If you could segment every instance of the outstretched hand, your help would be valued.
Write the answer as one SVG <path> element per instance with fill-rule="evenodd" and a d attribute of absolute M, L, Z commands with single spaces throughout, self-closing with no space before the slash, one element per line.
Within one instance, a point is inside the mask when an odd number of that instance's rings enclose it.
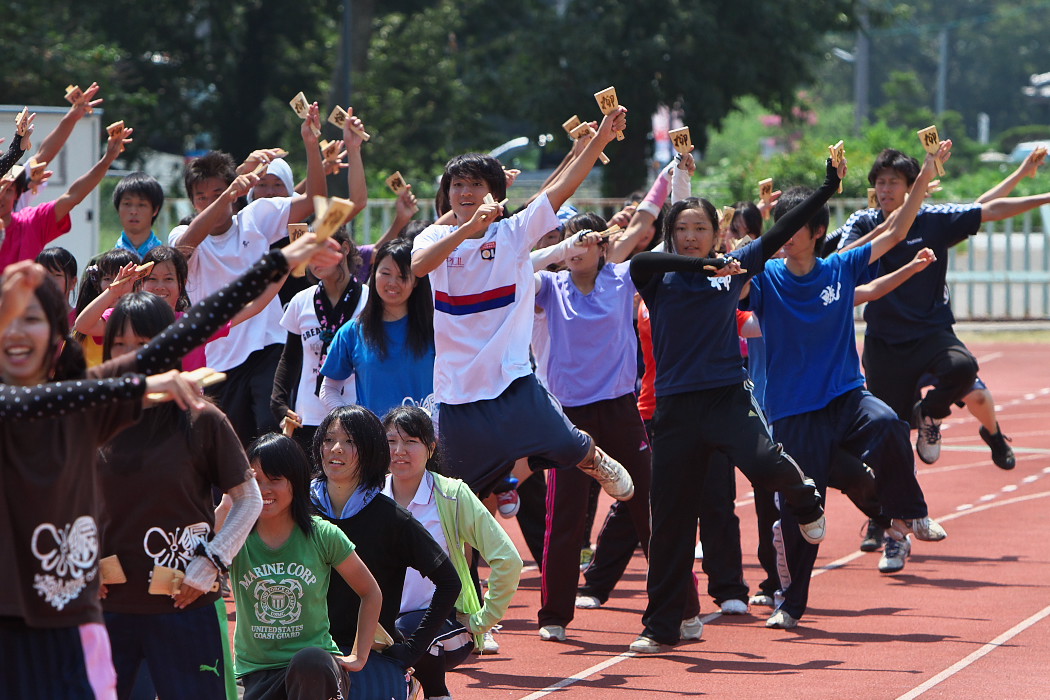
<path fill-rule="evenodd" d="M 0 331 L 16 318 L 20 317 L 25 311 L 34 296 L 36 290 L 43 281 L 47 273 L 44 267 L 30 260 L 25 260 L 10 265 L 5 269 L 0 284 L 1 293 L 0 298 Z"/>

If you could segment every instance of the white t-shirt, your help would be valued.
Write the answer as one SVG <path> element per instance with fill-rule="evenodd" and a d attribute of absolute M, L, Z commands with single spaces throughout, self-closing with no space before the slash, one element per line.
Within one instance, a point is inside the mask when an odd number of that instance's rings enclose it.
<path fill-rule="evenodd" d="M 550 348 L 551 342 L 546 313 L 544 309 L 537 307 L 535 311 L 531 345 L 533 358 L 536 366 L 535 371 L 537 377 L 546 389 L 548 386 L 547 372 L 550 355 Z"/>
<path fill-rule="evenodd" d="M 193 303 L 197 302 L 240 276 L 269 251 L 270 245 L 287 235 L 287 226 L 292 198 L 268 198 L 254 201 L 234 216 L 230 228 L 222 234 L 207 236 L 196 249 L 189 261 L 187 285 L 187 293 Z M 208 343 L 206 350 L 207 366 L 220 371 L 232 369 L 243 363 L 251 353 L 272 344 L 281 344 L 285 338 L 279 323 L 282 314 L 280 301 L 275 297 L 259 314 L 232 328 L 228 336 Z M 178 226 L 169 233 L 169 245 L 178 246 L 188 226 Z"/>
<path fill-rule="evenodd" d="M 280 325 L 289 332 L 302 335 L 303 360 L 295 403 L 293 410 L 302 418 L 304 425 L 317 426 L 326 416 L 328 412 L 315 392 L 321 365 L 321 357 L 322 341 L 320 335 L 321 328 L 314 306 L 314 295 L 318 285 L 314 285 L 296 294 L 289 302 L 280 321 Z M 342 395 L 346 404 L 356 403 L 355 381 L 352 375 L 349 379 L 339 383 Z M 360 298 L 351 318 L 356 318 L 361 312 L 368 296 L 368 286 L 363 286 Z"/>
<path fill-rule="evenodd" d="M 528 349 L 532 338 L 535 293 L 535 285 L 529 252 L 543 235 L 560 224 L 544 193 L 522 212 L 490 225 L 483 238 L 463 240 L 443 264 L 429 274 L 435 301 L 434 323 L 436 356 L 434 383 L 435 399 L 441 403 L 464 404 L 497 397 L 516 379 L 532 373 Z M 413 253 L 448 236 L 457 226 L 431 225 L 415 239 Z"/>
<path fill-rule="evenodd" d="M 416 493 L 406 508 L 411 514 L 430 534 L 446 554 L 448 554 L 448 544 L 442 528 L 434 488 L 434 479 L 430 471 L 425 471 Z M 436 587 L 429 579 L 422 576 L 416 569 L 408 568 L 402 593 L 400 610 L 402 614 L 418 610 L 425 610 L 430 606 Z M 388 473 L 382 493 L 394 500 L 392 476 Z"/>

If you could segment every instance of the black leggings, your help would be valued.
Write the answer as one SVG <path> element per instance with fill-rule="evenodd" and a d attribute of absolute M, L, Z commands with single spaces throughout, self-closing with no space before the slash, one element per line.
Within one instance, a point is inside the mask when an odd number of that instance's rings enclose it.
<path fill-rule="evenodd" d="M 745 383 L 657 398 L 651 496 L 652 528 L 647 586 L 648 604 L 643 619 L 645 635 L 661 643 L 670 644 L 677 642 L 687 592 L 684 583 L 694 561 L 694 535 L 708 463 L 714 452 L 721 452 L 747 476 L 754 486 L 782 492 L 800 524 L 813 522 L 823 515 L 820 495 L 798 466 L 772 442 L 761 411 Z"/>

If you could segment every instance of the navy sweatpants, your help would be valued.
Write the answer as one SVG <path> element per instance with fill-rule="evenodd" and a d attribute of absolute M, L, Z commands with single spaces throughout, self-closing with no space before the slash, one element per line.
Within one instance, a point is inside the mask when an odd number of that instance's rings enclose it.
<path fill-rule="evenodd" d="M 841 448 L 861 459 L 874 470 L 876 491 L 884 516 L 892 518 L 919 518 L 927 516 L 927 507 L 916 477 L 907 424 L 900 420 L 891 408 L 866 390 L 856 388 L 834 399 L 822 409 L 780 419 L 773 424 L 774 437 L 803 464 L 807 474 L 815 483 L 823 498 L 829 482 L 832 462 Z M 781 504 L 781 521 L 788 578 L 781 581 L 784 598 L 781 608 L 798 620 L 806 609 L 810 579 L 819 546 L 807 543 L 802 537 L 793 513 Z"/>

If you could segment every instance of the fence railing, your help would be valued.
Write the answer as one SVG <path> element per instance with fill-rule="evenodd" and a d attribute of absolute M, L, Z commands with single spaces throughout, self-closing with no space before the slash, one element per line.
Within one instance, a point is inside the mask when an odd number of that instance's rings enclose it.
<path fill-rule="evenodd" d="M 1050 204 L 1003 222 L 986 222 L 981 232 L 953 248 L 949 254 L 947 278 L 954 311 L 958 320 L 1007 320 L 1050 319 Z M 372 199 L 353 225 L 355 240 L 361 244 L 376 241 L 390 226 L 394 217 L 395 199 Z M 608 218 L 621 208 L 623 200 L 618 198 L 577 198 L 570 202 L 583 211 L 594 211 Z M 830 201 L 832 229 L 838 227 L 856 210 L 867 206 L 866 200 L 837 198 Z M 430 202 L 420 202 L 426 209 Z M 163 231 L 163 222 L 157 221 Z"/>

